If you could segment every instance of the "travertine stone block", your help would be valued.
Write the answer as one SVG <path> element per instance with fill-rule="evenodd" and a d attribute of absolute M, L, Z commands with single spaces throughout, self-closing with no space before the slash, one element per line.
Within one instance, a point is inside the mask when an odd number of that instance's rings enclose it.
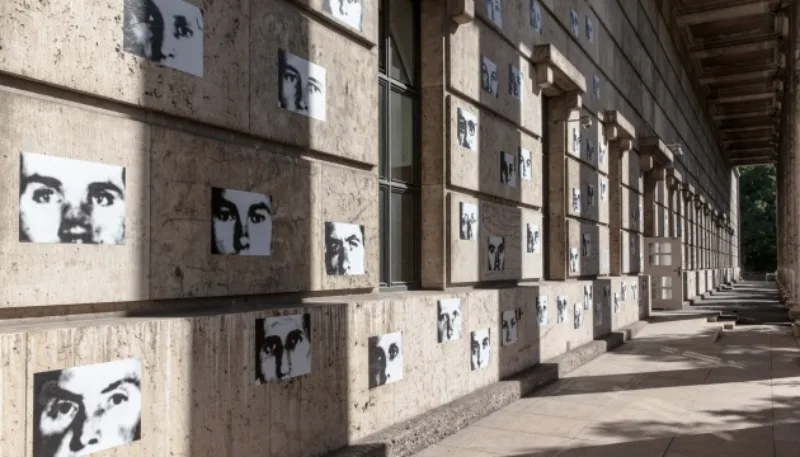
<path fill-rule="evenodd" d="M 450 36 L 450 72 L 450 84 L 453 89 L 535 135 L 541 135 L 542 129 L 540 90 L 534 83 L 537 79 L 536 71 L 530 61 L 520 55 L 517 50 L 506 42 L 491 28 L 482 21 L 476 20 L 460 26 Z M 522 73 L 521 77 L 520 100 L 514 99 L 509 92 L 510 71 L 512 65 Z M 485 62 L 489 79 L 494 71 L 496 75 L 497 94 L 491 94 L 481 89 L 482 66 Z"/>
<path fill-rule="evenodd" d="M 150 163 L 148 159 L 151 131 L 148 126 L 104 111 L 79 109 L 74 106 L 26 96 L 16 92 L 0 90 L 0 106 L 4 117 L 0 127 L 0 174 L 0 200 L 6 213 L 0 220 L 0 256 L 7 265 L 0 270 L 0 307 L 36 306 L 145 300 L 149 297 L 150 219 Z M 20 242 L 19 210 L 20 206 L 20 160 L 23 152 L 125 167 L 125 239 L 122 245 L 99 245 Z"/>
<path fill-rule="evenodd" d="M 104 2 L 91 1 L 78 4 L 67 0 L 55 0 L 44 3 L 30 4 L 24 0 L 8 0 L 3 3 L 3 12 L 0 16 L 0 71 L 85 93 L 242 131 L 249 130 L 249 76 L 250 28 L 245 25 L 250 15 L 250 3 L 237 0 L 210 1 L 186 0 L 203 9 L 203 77 L 160 65 L 123 51 L 123 22 L 125 14 L 123 1 Z M 288 10 L 283 19 L 300 17 L 294 10 Z M 272 98 L 268 106 L 276 106 L 277 98 Z M 277 60 L 271 60 L 271 68 L 277 68 Z M 375 88 L 373 71 L 371 75 L 371 87 Z"/>
<path fill-rule="evenodd" d="M 253 43 L 262 43 L 251 52 L 249 103 L 251 113 L 250 130 L 253 134 L 286 143 L 373 165 L 378 164 L 379 118 L 378 84 L 374 81 L 378 70 L 378 49 L 354 45 L 351 39 L 337 31 L 308 18 L 296 4 L 283 1 L 253 2 L 249 21 Z M 324 121 L 291 112 L 279 106 L 279 78 L 278 63 L 280 48 L 326 69 L 326 112 Z"/>
<path fill-rule="evenodd" d="M 0 398 L 0 455 L 12 457 L 22 457 L 26 455 L 26 444 L 28 439 L 26 433 L 28 403 L 28 394 L 29 378 L 27 370 L 27 339 L 25 333 L 9 333 L 0 335 L 0 357 L 4 361 L 3 366 L 0 370 L 0 390 L 3 394 Z"/>
<path fill-rule="evenodd" d="M 543 188 L 543 160 L 541 139 L 525 133 L 506 120 L 499 117 L 486 110 L 481 110 L 477 105 L 453 95 L 449 95 L 450 130 L 449 153 L 449 184 L 542 208 Z M 461 114 L 462 123 L 468 124 L 472 119 L 477 121 L 477 139 L 474 150 L 459 144 L 459 110 Z M 513 186 L 501 182 L 502 162 L 501 156 L 504 152 L 512 159 Z M 462 127 L 469 129 L 469 124 Z"/>
<path fill-rule="evenodd" d="M 338 27 L 343 31 L 354 34 L 367 41 L 373 46 L 377 45 L 379 38 L 378 36 L 379 12 L 378 4 L 367 2 L 362 2 L 358 5 L 358 9 L 352 7 L 347 13 L 353 14 L 353 16 L 344 16 L 338 11 L 333 9 L 340 4 L 336 1 L 324 0 L 294 0 L 295 2 L 308 8 L 318 13 L 322 17 L 326 19 L 329 23 Z M 360 9 L 360 20 L 358 20 L 358 13 Z"/>
<path fill-rule="evenodd" d="M 519 208 L 482 201 L 479 208 L 480 216 L 479 243 L 480 253 L 477 263 L 480 281 L 520 279 L 521 272 L 522 252 L 521 213 Z"/>

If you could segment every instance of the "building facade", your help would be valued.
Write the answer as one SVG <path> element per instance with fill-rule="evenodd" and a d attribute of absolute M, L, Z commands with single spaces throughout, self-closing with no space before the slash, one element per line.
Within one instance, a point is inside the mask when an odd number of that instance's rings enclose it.
<path fill-rule="evenodd" d="M 140 0 L 31 2 L 10 0 L 0 10 L 0 191 L 7 217 L 0 222 L 0 354 L 0 456 L 50 456 L 66 446 L 84 452 L 113 448 L 120 456 L 318 456 L 430 410 L 648 317 L 651 308 L 674 308 L 739 278 L 738 172 L 724 162 L 658 3 L 650 0 L 525 0 Z M 124 408 L 116 423 L 90 420 L 91 412 Z M 61 425 L 47 424 L 49 415 L 63 414 Z M 54 390 L 75 394 L 59 401 Z"/>

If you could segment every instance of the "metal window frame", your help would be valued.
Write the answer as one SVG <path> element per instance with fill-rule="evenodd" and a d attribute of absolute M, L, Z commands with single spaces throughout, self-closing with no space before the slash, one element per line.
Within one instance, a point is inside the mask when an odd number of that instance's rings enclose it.
<path fill-rule="evenodd" d="M 379 205 L 385 205 L 380 223 L 382 230 L 380 252 L 380 288 L 384 291 L 418 289 L 421 284 L 421 127 L 421 92 L 419 88 L 421 77 L 421 40 L 420 7 L 419 0 L 412 0 L 414 31 L 414 73 L 412 77 L 416 87 L 390 77 L 392 52 L 391 31 L 389 27 L 390 15 L 390 0 L 380 0 L 382 15 L 379 19 L 386 34 L 384 44 L 385 55 L 384 70 L 379 69 L 378 76 L 379 90 L 385 91 L 386 101 L 384 108 L 378 115 L 385 133 L 384 144 L 380 144 L 378 179 L 379 188 L 378 193 Z M 412 123 L 413 133 L 413 164 L 415 185 L 391 179 L 391 95 L 395 93 L 402 96 L 408 96 L 416 100 Z M 393 230 L 391 204 L 391 196 L 396 193 L 412 194 L 415 198 L 413 262 L 415 280 L 407 282 L 392 281 L 392 236 Z M 381 192 L 385 188 L 384 198 L 381 198 Z M 382 176 L 385 168 L 387 177 Z"/>

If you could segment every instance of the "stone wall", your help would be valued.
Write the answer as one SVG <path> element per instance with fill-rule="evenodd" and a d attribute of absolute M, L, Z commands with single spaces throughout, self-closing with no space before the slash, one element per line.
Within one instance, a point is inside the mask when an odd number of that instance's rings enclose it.
<path fill-rule="evenodd" d="M 422 291 L 379 291 L 380 247 L 378 181 L 380 123 L 378 2 L 364 0 L 360 27 L 353 28 L 335 17 L 326 0 L 160 0 L 155 3 L 180 7 L 163 39 L 200 37 L 200 59 L 154 61 L 137 56 L 124 30 L 135 17 L 134 0 L 91 2 L 7 0 L 0 12 L 0 196 L 6 217 L 0 219 L 0 379 L 0 456 L 39 456 L 40 373 L 129 359 L 140 360 L 141 438 L 112 452 L 121 456 L 216 456 L 220 455 L 317 456 L 450 401 L 649 316 L 651 283 L 643 257 L 645 237 L 669 235 L 660 222 L 680 218 L 690 294 L 705 293 L 709 276 L 698 263 L 703 227 L 693 196 L 702 197 L 738 224 L 738 178 L 725 168 L 656 3 L 650 0 L 503 2 L 502 28 L 487 15 L 482 1 L 465 1 L 476 17 L 456 27 L 443 1 L 421 0 L 422 124 Z M 269 243 L 256 255 L 221 255 L 228 247 L 214 235 L 215 220 L 224 221 L 221 188 L 255 200 L 244 218 L 269 220 Z M 259 384 L 256 379 L 276 367 L 262 369 L 265 325 L 280 316 L 291 316 L 308 349 L 289 378 Z M 85 232 L 56 223 L 89 203 L 68 207 L 53 196 L 99 170 L 107 174 L 91 183 L 93 204 L 117 208 L 114 228 Z M 650 182 L 643 171 L 654 162 L 639 139 L 684 146 L 671 168 L 680 173 L 681 208 L 670 199 L 666 180 Z M 349 275 L 331 270 L 330 223 L 342 224 L 363 248 L 363 262 Z M 290 63 L 300 67 L 300 77 L 322 80 L 324 103 L 302 115 L 284 90 Z M 401 362 L 393 377 L 371 386 L 381 336 L 396 338 Z M 458 299 L 460 339 L 439 342 L 440 306 L 454 306 Z M 488 362 L 473 370 L 472 332 L 490 329 Z M 480 87 L 483 58 L 496 65 L 500 90 L 496 97 Z M 459 143 L 459 113 L 479 125 L 474 149 Z M 460 222 L 465 210 L 477 218 L 472 239 L 462 239 Z M 504 244 L 503 268 L 492 270 L 498 239 Z M 232 228 L 234 251 L 244 253 L 242 234 Z M 519 69 L 519 97 L 509 93 L 511 77 Z M 531 26 L 532 5 L 541 13 L 541 31 Z M 539 297 L 547 297 L 547 319 L 537 315 Z M 518 327 L 515 343 L 505 330 L 512 318 Z M 539 234 L 535 248 L 528 249 L 528 229 Z M 500 179 L 511 163 L 514 186 Z M 20 210 L 32 201 L 52 209 Z M 579 190 L 580 208 L 573 210 L 573 189 Z M 85 239 L 83 244 L 59 242 L 69 237 Z M 56 184 L 42 170 L 62 177 Z M 566 305 L 559 321 L 559 297 Z"/>

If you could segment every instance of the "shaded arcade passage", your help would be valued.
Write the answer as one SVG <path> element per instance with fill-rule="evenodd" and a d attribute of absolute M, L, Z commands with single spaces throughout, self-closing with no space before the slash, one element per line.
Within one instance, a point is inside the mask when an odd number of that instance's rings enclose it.
<path fill-rule="evenodd" d="M 655 313 L 651 322 L 637 338 L 613 352 L 605 354 L 554 383 L 508 406 L 420 453 L 416 457 L 458 456 L 463 457 L 503 456 L 512 457 L 596 457 L 600 456 L 631 457 L 733 457 L 800 456 L 800 350 L 789 326 L 776 324 L 737 325 L 713 342 L 713 335 L 723 324 L 706 322 L 710 307 L 717 311 L 748 310 L 752 320 L 754 308 L 763 308 L 767 317 L 771 308 L 780 308 L 773 283 L 745 282 L 736 285 L 716 301 L 682 311 Z"/>

